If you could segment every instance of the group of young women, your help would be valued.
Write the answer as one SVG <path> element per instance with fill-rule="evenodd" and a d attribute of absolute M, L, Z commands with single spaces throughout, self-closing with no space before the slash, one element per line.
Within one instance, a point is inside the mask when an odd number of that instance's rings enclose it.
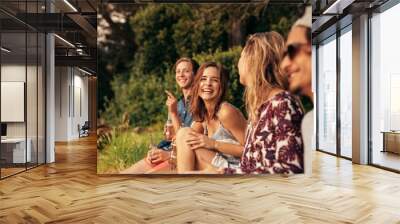
<path fill-rule="evenodd" d="M 247 120 L 238 108 L 223 100 L 228 86 L 229 76 L 221 65 L 214 62 L 203 63 L 196 72 L 194 60 L 186 58 L 178 60 L 175 66 L 177 84 L 184 90 L 190 87 L 190 92 L 186 92 L 183 102 L 183 113 L 176 110 L 178 103 L 175 97 L 169 94 L 167 102 L 169 112 L 176 129 L 176 168 L 177 173 L 262 174 L 270 174 L 279 173 L 290 174 L 303 172 L 303 145 L 301 133 L 301 121 L 303 117 L 303 112 L 301 104 L 296 97 L 287 91 L 288 83 L 280 68 L 284 50 L 284 39 L 278 32 L 267 32 L 250 35 L 242 51 L 238 64 L 240 83 L 245 86 L 244 96 L 247 115 Z M 161 159 L 156 163 L 152 162 L 156 156 L 149 154 L 147 158 L 125 171 L 123 173 L 136 173 L 157 172 L 161 170 L 167 170 L 169 166 L 169 159 Z M 191 116 L 191 125 L 178 125 L 182 113 Z M 178 68 L 185 67 L 188 75 L 184 75 Z"/>

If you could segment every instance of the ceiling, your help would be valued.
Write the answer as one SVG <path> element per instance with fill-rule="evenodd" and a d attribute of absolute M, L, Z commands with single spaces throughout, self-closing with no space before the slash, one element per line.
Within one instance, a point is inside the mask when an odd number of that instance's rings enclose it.
<path fill-rule="evenodd" d="M 58 34 L 55 40 L 56 65 L 82 66 L 93 72 L 96 72 L 97 45 L 96 41 L 97 31 L 97 1 L 95 0 L 0 0 L 0 24 L 2 32 L 2 45 L 13 50 L 7 54 L 9 59 L 21 57 L 21 55 L 27 55 L 28 60 L 37 51 L 34 45 L 29 43 L 25 51 L 25 31 L 42 33 L 47 32 Z M 28 33 L 28 42 L 32 39 Z"/>
<path fill-rule="evenodd" d="M 123 3 L 128 4 L 126 3 L 136 4 L 157 3 L 189 3 L 193 4 L 204 3 L 234 3 L 238 4 L 243 3 L 259 3 L 280 4 L 303 4 L 309 1 L 307 0 L 102 0 L 103 3 Z"/>
<path fill-rule="evenodd" d="M 322 0 L 312 0 L 313 10 L 313 19 L 312 30 L 313 42 L 316 43 L 325 38 L 335 33 L 337 29 L 341 29 L 351 23 L 353 17 L 357 16 L 363 13 L 370 12 L 368 11 L 374 12 L 378 8 L 390 0 L 328 0 L 330 1 Z"/>

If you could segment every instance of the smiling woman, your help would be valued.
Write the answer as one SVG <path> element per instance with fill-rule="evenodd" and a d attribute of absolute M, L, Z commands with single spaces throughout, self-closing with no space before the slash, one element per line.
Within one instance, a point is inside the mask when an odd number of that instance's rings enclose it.
<path fill-rule="evenodd" d="M 177 169 L 179 173 L 183 173 L 195 170 L 206 170 L 210 165 L 220 168 L 237 167 L 239 163 L 239 158 L 242 154 L 246 127 L 246 120 L 240 111 L 229 103 L 224 102 L 224 98 L 228 82 L 228 75 L 225 71 L 222 66 L 214 62 L 207 62 L 200 67 L 195 79 L 193 86 L 192 101 L 190 110 L 192 114 L 194 121 L 192 128 L 185 128 L 180 130 L 177 135 Z"/>
<path fill-rule="evenodd" d="M 224 99 L 226 92 L 227 85 L 228 81 L 228 75 L 221 65 L 214 62 L 205 62 L 199 69 L 194 82 L 193 89 L 193 94 L 191 106 L 191 111 L 193 114 L 195 120 L 203 121 L 207 115 L 206 111 L 210 117 L 215 118 L 219 107 Z M 215 107 L 216 108 L 211 108 L 211 105 Z"/>
<path fill-rule="evenodd" d="M 220 82 L 218 73 L 218 69 L 214 67 L 209 67 L 205 69 L 203 74 L 200 80 L 200 91 L 199 95 L 203 100 L 208 101 L 209 101 L 217 97 L 219 92 L 220 86 Z"/>

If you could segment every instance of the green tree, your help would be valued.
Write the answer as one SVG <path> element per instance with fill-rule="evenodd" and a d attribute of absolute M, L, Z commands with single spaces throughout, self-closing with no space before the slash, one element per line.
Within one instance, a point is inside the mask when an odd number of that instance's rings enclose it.
<path fill-rule="evenodd" d="M 135 69 L 143 73 L 143 75 L 153 73 L 163 76 L 163 74 L 176 59 L 179 56 L 175 47 L 173 38 L 174 34 L 174 26 L 180 19 L 185 20 L 190 20 L 191 14 L 190 8 L 186 5 L 167 5 L 161 4 L 159 5 L 151 4 L 141 10 L 130 19 L 130 24 L 135 34 L 135 43 L 139 46 L 135 54 L 133 65 Z"/>
<path fill-rule="evenodd" d="M 134 41 L 134 34 L 129 24 L 112 20 L 112 13 L 119 13 L 121 16 L 126 18 L 135 13 L 137 9 L 136 7 L 130 8 L 130 10 L 125 10 L 118 5 L 108 4 L 102 4 L 100 7 L 100 17 L 98 27 L 99 31 L 98 48 L 97 50 L 98 54 L 98 106 L 99 111 L 103 111 L 105 108 L 106 99 L 110 100 L 114 98 L 114 93 L 111 87 L 111 83 L 116 74 L 125 78 L 127 78 L 133 58 L 134 52 L 136 51 L 137 47 Z"/>

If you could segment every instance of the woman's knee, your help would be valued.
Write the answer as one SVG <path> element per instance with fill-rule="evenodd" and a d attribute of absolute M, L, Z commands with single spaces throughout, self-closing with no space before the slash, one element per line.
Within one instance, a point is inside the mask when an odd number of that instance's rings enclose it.
<path fill-rule="evenodd" d="M 183 127 L 185 128 L 180 128 L 177 133 L 176 135 L 176 139 L 177 141 L 181 141 L 181 140 L 186 138 L 188 135 L 188 134 L 192 129 L 188 127 Z"/>

